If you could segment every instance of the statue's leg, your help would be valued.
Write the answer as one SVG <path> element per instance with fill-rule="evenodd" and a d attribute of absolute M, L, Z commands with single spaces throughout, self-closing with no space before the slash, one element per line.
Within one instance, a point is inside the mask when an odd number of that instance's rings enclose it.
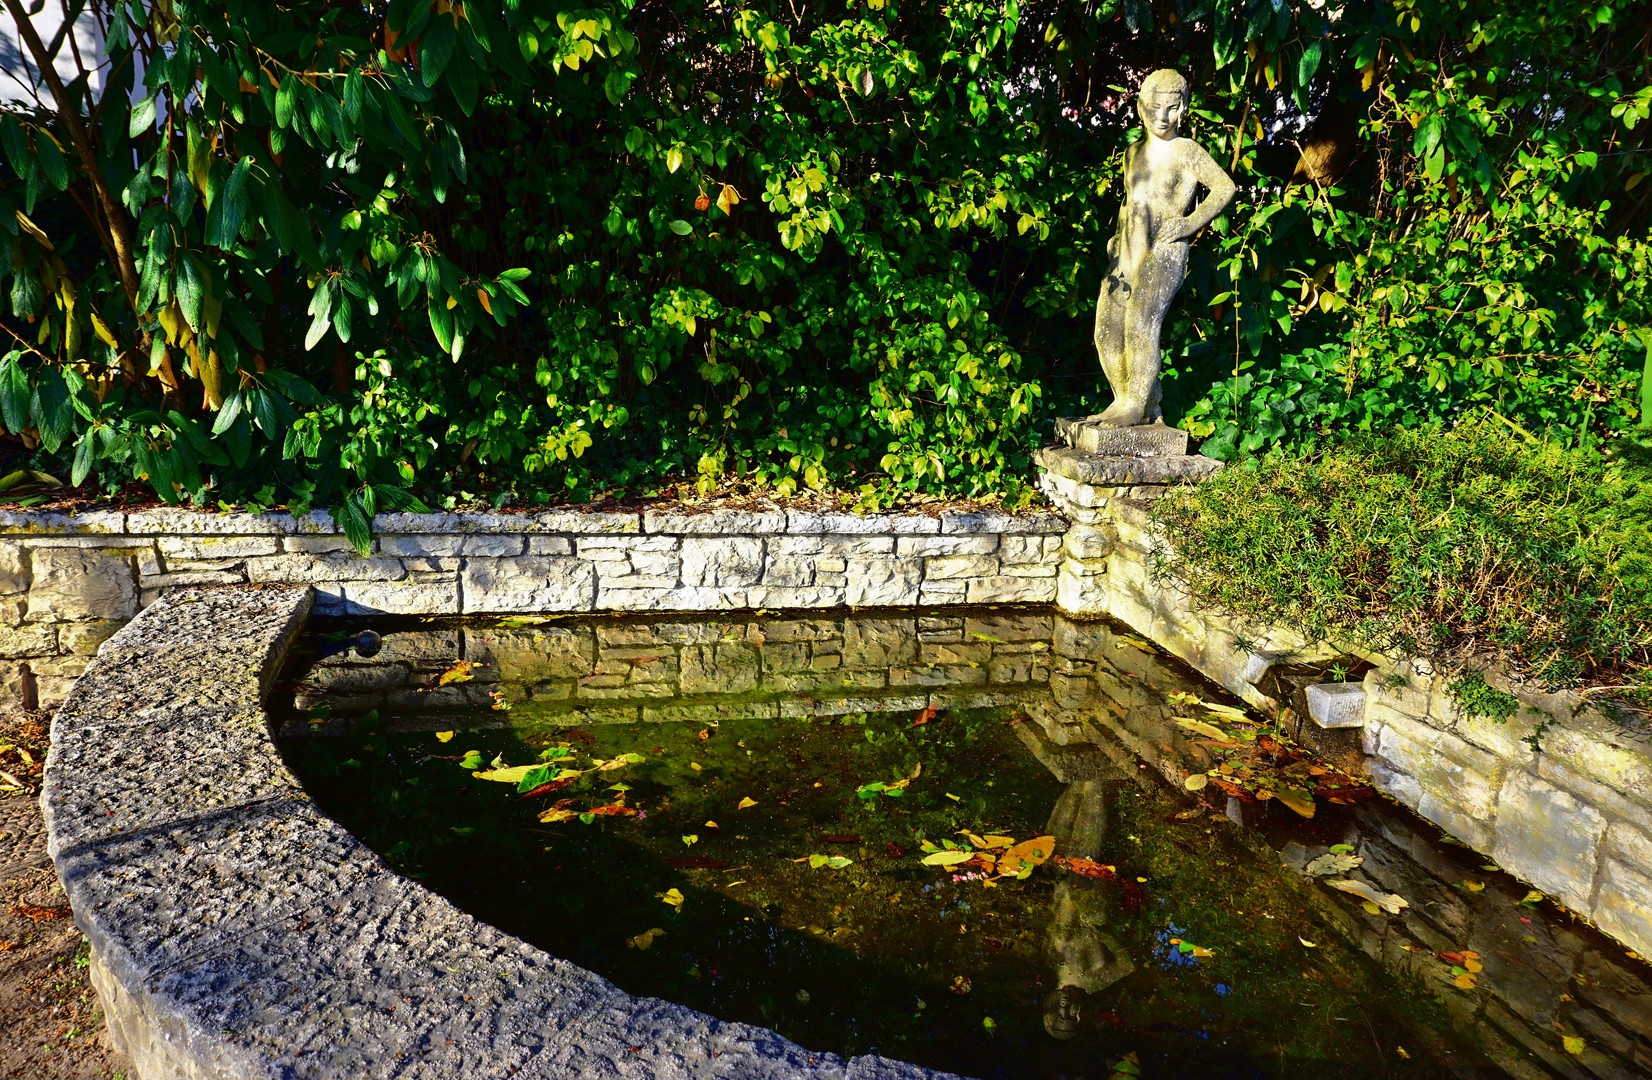
<path fill-rule="evenodd" d="M 1116 402 L 1127 384 L 1125 340 L 1125 317 L 1130 288 L 1119 273 L 1120 263 L 1115 260 L 1103 282 L 1098 295 L 1094 333 L 1094 341 L 1101 367 Z"/>
<path fill-rule="evenodd" d="M 1108 424 L 1116 423 L 1112 417 L 1122 410 L 1129 411 L 1130 376 L 1126 329 L 1133 288 L 1119 261 L 1115 261 L 1103 283 L 1098 299 L 1095 332 L 1095 341 L 1102 368 L 1113 395 L 1113 403 L 1095 419 Z"/>
<path fill-rule="evenodd" d="M 1162 323 L 1184 278 L 1188 247 L 1185 243 L 1164 244 L 1155 249 L 1154 257 L 1147 260 L 1125 320 L 1125 353 L 1129 384 L 1128 398 L 1136 408 L 1126 422 L 1133 425 L 1151 423 L 1162 418 L 1160 407 L 1162 392 L 1160 381 Z"/>

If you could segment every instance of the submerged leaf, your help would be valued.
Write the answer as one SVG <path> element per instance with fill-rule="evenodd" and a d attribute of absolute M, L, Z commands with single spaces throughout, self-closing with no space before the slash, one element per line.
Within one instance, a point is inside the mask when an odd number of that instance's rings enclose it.
<path fill-rule="evenodd" d="M 737 805 L 737 809 L 746 809 L 757 805 L 757 801 L 749 797 L 743 797 Z"/>
<path fill-rule="evenodd" d="M 627 946 L 642 950 L 647 950 L 656 938 L 666 933 L 663 929 L 656 927 L 626 940 Z"/>
<path fill-rule="evenodd" d="M 471 681 L 474 677 L 473 670 L 477 665 L 475 661 L 459 660 L 450 668 L 439 676 L 437 683 L 438 687 L 460 682 Z"/>
<path fill-rule="evenodd" d="M 1184 781 L 1185 788 L 1190 791 L 1196 791 L 1201 790 L 1209 785 L 1209 777 L 1201 773 L 1195 773 L 1187 776 Z"/>
<path fill-rule="evenodd" d="M 435 735 L 439 742 L 446 743 L 452 740 L 456 734 L 453 730 L 436 732 Z"/>
<path fill-rule="evenodd" d="M 1400 910 L 1409 906 L 1408 901 L 1396 894 L 1384 893 L 1363 882 L 1349 879 L 1326 882 L 1330 887 L 1358 896 L 1367 902 L 1376 905 L 1391 914 L 1398 914 Z"/>
<path fill-rule="evenodd" d="M 1319 876 L 1326 876 L 1334 874 L 1344 874 L 1361 865 L 1364 861 L 1362 857 L 1347 854 L 1329 853 L 1318 857 L 1308 863 L 1305 868 L 1307 874 Z"/>
<path fill-rule="evenodd" d="M 1179 726 L 1207 738 L 1222 740 L 1227 739 L 1227 734 L 1213 725 L 1198 720 L 1186 719 L 1178 719 L 1174 722 Z"/>
<path fill-rule="evenodd" d="M 973 852 L 958 850 L 942 850 L 926 856 L 921 860 L 924 865 L 939 866 L 948 866 L 960 864 L 969 861 L 975 857 Z"/>
<path fill-rule="evenodd" d="M 1577 1036 L 1563 1036 L 1563 1047 L 1567 1053 L 1576 1056 L 1581 1055 L 1587 1047 L 1585 1040 Z"/>

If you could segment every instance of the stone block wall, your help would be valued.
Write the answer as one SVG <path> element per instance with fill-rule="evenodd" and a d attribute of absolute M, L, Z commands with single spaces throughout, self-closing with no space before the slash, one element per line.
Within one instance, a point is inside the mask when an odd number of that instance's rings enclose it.
<path fill-rule="evenodd" d="M 1153 576 L 1154 544 L 1142 491 L 1084 485 L 1056 476 L 1044 489 L 1074 523 L 1064 539 L 1057 584 L 1057 606 L 1070 614 L 1100 614 L 1117 618 L 1260 710 L 1276 713 L 1282 706 L 1260 688 L 1274 665 L 1319 662 L 1338 656 L 1360 656 L 1372 665 L 1364 680 L 1366 714 L 1362 737 L 1365 769 L 1376 788 L 1646 956 L 1652 957 L 1652 727 L 1609 720 L 1577 693 L 1549 693 L 1486 669 L 1486 680 L 1521 701 L 1520 714 L 1506 724 L 1460 715 L 1446 690 L 1451 678 L 1421 663 L 1386 656 L 1345 642 L 1311 642 L 1288 626 L 1256 625 L 1193 607 L 1185 596 Z M 1526 742 L 1540 724 L 1546 728 L 1538 754 Z"/>
<path fill-rule="evenodd" d="M 1054 599 L 1065 519 L 1052 514 L 1019 517 L 998 513 L 852 515 L 788 512 L 403 514 L 379 515 L 371 553 L 359 557 L 328 514 L 228 514 L 162 509 L 69 515 L 0 511 L 0 695 L 13 704 L 31 697 L 42 708 L 59 703 L 104 639 L 161 595 L 178 588 L 236 584 L 308 584 L 316 587 L 318 614 L 419 614 L 696 611 L 1048 602 Z"/>

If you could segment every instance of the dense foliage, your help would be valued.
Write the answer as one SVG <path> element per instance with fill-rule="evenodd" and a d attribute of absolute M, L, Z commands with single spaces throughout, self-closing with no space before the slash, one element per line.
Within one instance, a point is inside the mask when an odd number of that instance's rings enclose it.
<path fill-rule="evenodd" d="M 1286 623 L 1319 638 L 1340 637 L 1400 654 L 1442 657 L 1495 656 L 1552 686 L 1588 681 L 1652 704 L 1652 469 L 1630 461 L 1603 463 L 1598 453 L 1509 438 L 1505 428 L 1489 419 L 1445 431 L 1433 426 L 1382 436 L 1360 435 L 1320 454 L 1276 450 L 1154 507 L 1154 517 L 1173 539 L 1177 558 L 1161 557 L 1157 569 L 1203 602 L 1271 624 Z"/>
<path fill-rule="evenodd" d="M 1639 422 L 1648 310 L 1652 3 L 1218 0 L 831 0 L 826 4 L 520 0 L 293 0 L 70 0 L 70 10 L 104 28 L 107 57 L 78 56 L 93 77 L 45 80 L 39 105 L 0 113 L 0 424 L 32 464 L 79 484 L 146 480 L 164 500 L 339 502 L 356 528 L 385 500 L 480 493 L 532 499 L 654 484 L 672 474 L 800 486 L 1016 494 L 1051 416 L 1106 404 L 1089 328 L 1117 204 L 1120 149 L 1137 134 L 1126 92 L 1155 66 L 1188 71 L 1195 87 L 1193 133 L 1241 183 L 1240 200 L 1195 247 L 1189 278 L 1167 328 L 1167 412 L 1223 457 L 1348 431 L 1494 412 L 1512 427 L 1607 450 Z M 24 53 L 69 52 L 26 32 Z M 25 0 L 2 1 L 26 25 Z"/>

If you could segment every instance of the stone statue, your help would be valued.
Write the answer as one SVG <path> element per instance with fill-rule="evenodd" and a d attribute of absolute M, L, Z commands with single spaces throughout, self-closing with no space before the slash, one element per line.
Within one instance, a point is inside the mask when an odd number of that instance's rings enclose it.
<path fill-rule="evenodd" d="M 1184 76 L 1164 68 L 1148 75 L 1139 89 L 1138 108 L 1147 136 L 1124 151 L 1124 195 L 1117 231 L 1108 248 L 1111 265 L 1098 297 L 1094 336 L 1101 364 L 1115 398 L 1109 408 L 1089 421 L 1109 428 L 1161 423 L 1160 336 L 1163 319 L 1184 278 L 1190 239 L 1226 208 L 1237 190 L 1233 181 L 1201 146 L 1180 135 L 1180 125 L 1189 105 L 1190 91 Z M 1195 206 L 1196 190 L 1202 186 L 1209 194 Z"/>

